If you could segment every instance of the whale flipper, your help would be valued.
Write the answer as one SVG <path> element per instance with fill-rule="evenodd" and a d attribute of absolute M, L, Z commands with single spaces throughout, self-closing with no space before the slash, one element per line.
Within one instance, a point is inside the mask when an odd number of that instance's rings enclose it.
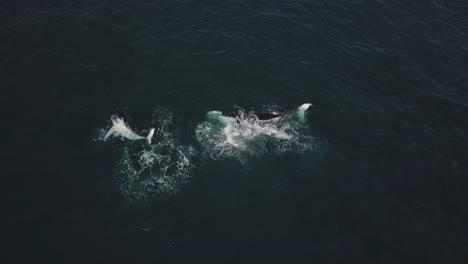
<path fill-rule="evenodd" d="M 103 140 L 105 141 L 111 136 L 115 133 L 115 128 L 113 125 L 113 128 L 112 126 L 106 134 Z"/>
<path fill-rule="evenodd" d="M 297 110 L 297 114 L 301 123 L 306 123 L 306 112 L 309 108 L 313 106 L 311 103 L 304 103 L 306 104 L 302 104 Z"/>
<path fill-rule="evenodd" d="M 147 137 L 146 137 L 148 144 L 151 144 L 152 141 L 151 141 L 154 134 L 155 129 L 153 128 L 151 128 L 149 133 Z"/>

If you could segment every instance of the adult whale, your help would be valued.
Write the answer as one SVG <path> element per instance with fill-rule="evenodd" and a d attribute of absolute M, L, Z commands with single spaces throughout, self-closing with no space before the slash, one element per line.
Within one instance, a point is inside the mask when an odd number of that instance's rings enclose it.
<path fill-rule="evenodd" d="M 111 120 L 113 125 L 109 130 L 103 139 L 106 140 L 111 136 L 118 136 L 132 140 L 137 140 L 146 139 L 149 145 L 150 143 L 151 145 L 151 140 L 155 129 L 153 128 L 150 129 L 148 136 L 144 137 L 137 134 L 127 125 L 123 118 L 122 114 L 118 115 L 116 114 L 111 116 Z"/>
<path fill-rule="evenodd" d="M 306 120 L 306 112 L 309 108 L 313 106 L 311 103 L 304 103 L 296 110 L 289 111 L 283 112 L 254 112 L 250 113 L 250 116 L 254 116 L 256 120 L 264 121 L 268 121 L 278 119 L 287 114 L 292 112 L 296 112 L 300 121 L 304 123 Z M 228 111 L 226 112 L 220 112 L 221 115 L 225 117 L 236 118 L 236 119 L 241 118 L 242 120 L 242 117 L 240 113 L 236 111 Z"/>

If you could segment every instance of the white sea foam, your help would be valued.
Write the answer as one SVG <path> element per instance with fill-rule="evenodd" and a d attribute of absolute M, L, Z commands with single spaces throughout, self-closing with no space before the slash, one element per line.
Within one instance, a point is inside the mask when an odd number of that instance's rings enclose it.
<path fill-rule="evenodd" d="M 194 167 L 191 161 L 195 155 L 195 151 L 193 147 L 179 144 L 173 123 L 173 116 L 166 108 L 159 108 L 153 115 L 153 124 L 156 128 L 153 138 L 153 144 L 149 145 L 145 142 L 140 141 L 128 142 L 123 142 L 121 159 L 116 170 L 116 181 L 121 192 L 127 199 L 135 203 L 144 204 L 151 202 L 152 198 L 178 194 L 182 186 L 189 181 Z M 106 143 L 115 144 L 109 141 Z"/>
<path fill-rule="evenodd" d="M 317 142 L 313 137 L 309 135 L 308 127 L 303 123 L 304 106 L 296 112 L 292 112 L 284 115 L 284 116 L 266 121 L 259 120 L 253 113 L 238 108 L 238 118 L 222 116 L 221 112 L 217 111 L 211 111 L 207 113 L 207 120 L 198 125 L 196 129 L 196 136 L 202 147 L 204 156 L 206 158 L 220 159 L 232 157 L 244 162 L 253 156 L 261 156 L 267 154 L 279 154 L 289 152 L 299 153 L 313 149 L 317 146 Z M 301 117 L 296 115 L 301 112 Z"/>
<path fill-rule="evenodd" d="M 121 158 L 116 171 L 116 181 L 121 192 L 128 200 L 140 204 L 146 204 L 156 197 L 175 195 L 179 193 L 182 186 L 189 181 L 194 169 L 193 161 L 197 153 L 193 147 L 180 144 L 173 122 L 173 116 L 166 108 L 159 108 L 153 115 L 152 126 L 156 127 L 152 145 L 142 141 L 106 141 L 105 144 L 121 149 Z M 303 122 L 302 116 L 298 116 L 299 111 L 306 111 L 301 107 L 297 112 L 291 112 L 281 117 L 265 121 L 260 120 L 250 112 L 238 108 L 239 117 L 235 118 L 222 116 L 221 112 L 211 111 L 207 113 L 207 120 L 196 126 L 196 136 L 202 147 L 202 158 L 206 159 L 211 158 L 216 160 L 228 158 L 235 158 L 244 164 L 253 157 L 286 153 L 299 153 L 316 149 L 318 145 L 317 140 L 310 135 L 308 127 Z M 95 140 L 104 143 L 104 139 L 107 129 L 100 129 Z M 273 106 L 264 111 L 273 112 L 278 108 Z"/>

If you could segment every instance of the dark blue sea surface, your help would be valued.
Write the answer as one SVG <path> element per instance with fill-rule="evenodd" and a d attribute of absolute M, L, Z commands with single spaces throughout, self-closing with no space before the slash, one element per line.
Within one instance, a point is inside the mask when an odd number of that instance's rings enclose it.
<path fill-rule="evenodd" d="M 284 263 L 468 263 L 468 2 L 464 0 L 404 1 L 325 0 L 215 1 L 137 0 L 27 1 L 1 1 L 0 6 L 0 77 L 2 116 L 1 170 L 6 206 L 3 210 L 7 263 Z M 276 109 L 292 110 L 309 101 L 315 105 L 308 111 L 306 125 L 292 120 L 267 129 L 281 129 L 294 136 L 292 140 L 268 137 L 224 148 L 219 140 L 226 130 L 216 129 L 207 116 L 208 111 Z M 135 131 L 144 135 L 151 126 L 160 129 L 151 146 L 142 141 L 101 140 L 116 110 L 123 112 Z"/>

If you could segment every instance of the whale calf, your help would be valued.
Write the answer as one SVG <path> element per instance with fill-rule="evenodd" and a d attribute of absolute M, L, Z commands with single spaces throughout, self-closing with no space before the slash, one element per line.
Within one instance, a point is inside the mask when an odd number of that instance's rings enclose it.
<path fill-rule="evenodd" d="M 137 134 L 126 124 L 122 116 L 117 115 L 113 115 L 112 114 L 111 119 L 113 125 L 109 130 L 103 139 L 106 140 L 111 136 L 118 136 L 132 140 L 137 140 L 146 139 L 149 145 L 150 143 L 151 145 L 151 141 L 154 134 L 154 128 L 151 128 L 149 132 L 148 136 L 144 137 Z"/>

